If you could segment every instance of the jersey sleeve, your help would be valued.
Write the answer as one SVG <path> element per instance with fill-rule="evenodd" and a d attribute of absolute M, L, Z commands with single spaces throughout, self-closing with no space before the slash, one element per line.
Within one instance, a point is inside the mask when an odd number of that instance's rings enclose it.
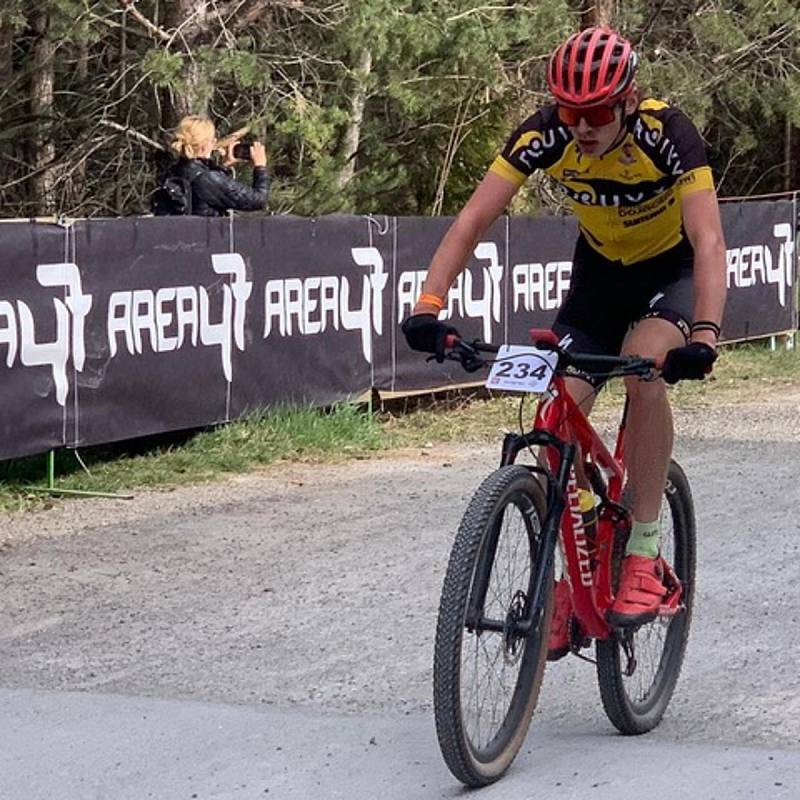
<path fill-rule="evenodd" d="M 490 167 L 490 171 L 506 179 L 519 186 L 537 169 L 546 168 L 556 162 L 563 152 L 563 148 L 569 140 L 567 130 L 554 125 L 555 109 L 543 108 L 525 120 L 510 136 L 505 146 Z"/>
<path fill-rule="evenodd" d="M 675 148 L 677 159 L 678 175 L 676 186 L 680 195 L 698 191 L 715 189 L 713 177 L 708 161 L 705 145 L 697 129 L 688 117 L 680 111 L 672 109 L 664 128 L 665 136 Z"/>

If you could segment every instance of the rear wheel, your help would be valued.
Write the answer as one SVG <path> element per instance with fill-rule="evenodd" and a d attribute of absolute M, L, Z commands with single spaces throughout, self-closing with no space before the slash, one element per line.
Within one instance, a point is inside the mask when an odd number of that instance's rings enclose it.
<path fill-rule="evenodd" d="M 640 734 L 652 730 L 660 721 L 670 701 L 681 670 L 690 628 L 695 577 L 696 532 L 693 505 L 689 484 L 683 471 L 677 463 L 671 461 L 661 513 L 662 537 L 662 556 L 671 565 L 682 586 L 682 611 L 673 616 L 658 617 L 652 622 L 625 633 L 616 633 L 612 639 L 596 641 L 598 683 L 604 708 L 611 721 L 622 734 Z M 625 542 L 620 542 L 618 557 L 622 557 Z"/>
<path fill-rule="evenodd" d="M 545 514 L 545 498 L 538 482 L 527 468 L 511 465 L 497 470 L 485 480 L 474 496 L 464 516 L 451 553 L 443 587 L 436 634 L 434 669 L 434 701 L 437 735 L 444 759 L 454 776 L 469 786 L 482 786 L 499 779 L 511 763 L 523 742 L 537 701 L 547 654 L 547 639 L 552 607 L 552 568 L 545 577 L 546 603 L 532 634 L 523 637 L 514 631 L 514 624 L 524 618 L 532 597 L 535 567 L 542 556 L 541 529 Z M 490 620 L 498 630 L 489 630 Z"/>

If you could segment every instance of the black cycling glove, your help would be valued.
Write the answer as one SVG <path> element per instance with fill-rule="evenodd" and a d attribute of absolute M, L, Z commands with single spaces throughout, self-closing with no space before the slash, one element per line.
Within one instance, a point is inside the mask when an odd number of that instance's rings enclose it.
<path fill-rule="evenodd" d="M 701 380 L 712 371 L 713 364 L 718 356 L 715 349 L 706 343 L 698 342 L 693 342 L 687 345 L 670 350 L 666 355 L 662 369 L 661 376 L 668 384 L 674 384 L 681 380 L 687 379 L 692 380 Z"/>
<path fill-rule="evenodd" d="M 401 327 L 410 348 L 417 351 L 433 353 L 438 363 L 444 362 L 445 340 L 446 336 L 450 334 L 458 335 L 458 330 L 438 320 L 434 314 L 423 313 L 410 316 L 403 323 Z"/>

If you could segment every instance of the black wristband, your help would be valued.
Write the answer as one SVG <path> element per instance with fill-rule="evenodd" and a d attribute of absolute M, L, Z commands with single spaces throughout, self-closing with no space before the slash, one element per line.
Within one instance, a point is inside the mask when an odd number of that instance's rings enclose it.
<path fill-rule="evenodd" d="M 692 332 L 704 330 L 712 331 L 718 339 L 719 338 L 721 331 L 720 325 L 710 320 L 698 320 L 693 323 L 691 327 Z"/>

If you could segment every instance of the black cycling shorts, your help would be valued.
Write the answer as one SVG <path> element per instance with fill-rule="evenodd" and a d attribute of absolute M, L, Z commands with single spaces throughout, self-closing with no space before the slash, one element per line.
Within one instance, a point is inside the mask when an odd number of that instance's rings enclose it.
<path fill-rule="evenodd" d="M 569 292 L 557 315 L 553 330 L 563 341 L 562 346 L 577 352 L 610 355 L 620 354 L 626 333 L 639 321 L 649 317 L 663 318 L 677 326 L 688 342 L 693 311 L 693 250 L 687 240 L 654 258 L 628 265 L 606 259 L 593 249 L 581 235 L 576 246 Z"/>

